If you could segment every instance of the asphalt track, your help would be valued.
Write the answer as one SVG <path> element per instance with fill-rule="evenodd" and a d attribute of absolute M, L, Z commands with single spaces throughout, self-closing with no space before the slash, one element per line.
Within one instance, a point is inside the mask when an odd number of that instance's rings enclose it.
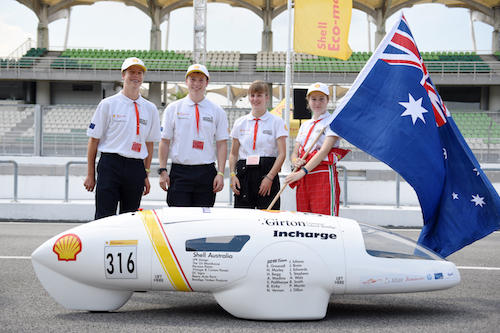
<path fill-rule="evenodd" d="M 118 311 L 106 313 L 95 313 L 67 310 L 54 301 L 43 288 L 36 277 L 29 257 L 36 248 L 52 236 L 78 225 L 66 223 L 5 223 L 0 224 L 0 332 L 192 332 L 358 332 L 500 332 L 500 232 L 495 233 L 451 255 L 448 259 L 459 267 L 462 281 L 459 286 L 444 291 L 404 294 L 372 295 L 344 295 L 331 297 L 326 317 L 319 321 L 273 322 L 242 320 L 231 316 L 220 307 L 210 293 L 155 292 L 137 293 Z M 418 238 L 419 230 L 397 230 L 395 231 L 413 239 Z"/>

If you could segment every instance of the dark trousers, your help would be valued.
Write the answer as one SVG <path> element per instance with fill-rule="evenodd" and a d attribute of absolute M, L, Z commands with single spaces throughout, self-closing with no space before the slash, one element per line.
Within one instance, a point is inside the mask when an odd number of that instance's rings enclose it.
<path fill-rule="evenodd" d="M 96 188 L 96 208 L 95 219 L 116 215 L 118 204 L 120 202 L 119 213 L 132 212 L 137 211 L 139 207 L 144 189 L 144 182 L 147 177 L 143 160 L 137 159 L 126 158 L 117 154 L 106 153 L 102 153 L 97 168 L 98 174 Z"/>
<path fill-rule="evenodd" d="M 183 165 L 173 163 L 170 174 L 170 186 L 167 192 L 167 202 L 168 206 L 185 207 L 213 207 L 215 202 L 216 195 L 213 191 L 213 181 L 217 174 L 215 164 L 193 165 Z"/>
<path fill-rule="evenodd" d="M 259 166 L 247 166 L 245 160 L 238 160 L 236 169 L 238 178 L 241 184 L 240 195 L 235 195 L 235 208 L 248 208 L 267 209 L 270 204 L 280 189 L 280 184 L 278 174 L 274 177 L 270 195 L 264 196 L 259 195 L 259 187 L 264 177 L 268 174 L 275 162 L 275 157 L 261 157 Z M 272 209 L 275 210 L 280 210 L 280 199 L 278 199 Z"/>

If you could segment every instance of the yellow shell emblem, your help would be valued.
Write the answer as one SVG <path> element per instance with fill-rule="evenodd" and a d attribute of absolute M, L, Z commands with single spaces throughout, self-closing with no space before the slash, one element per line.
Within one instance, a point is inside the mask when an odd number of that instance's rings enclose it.
<path fill-rule="evenodd" d="M 57 239 L 53 247 L 53 251 L 57 254 L 59 261 L 76 261 L 76 256 L 81 252 L 82 248 L 82 243 L 79 237 L 75 234 L 66 234 Z"/>

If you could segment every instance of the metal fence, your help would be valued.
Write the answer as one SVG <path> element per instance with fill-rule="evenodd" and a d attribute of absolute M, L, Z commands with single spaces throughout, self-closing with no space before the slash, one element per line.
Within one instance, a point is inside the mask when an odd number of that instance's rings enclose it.
<path fill-rule="evenodd" d="M 34 74 L 41 73 L 49 74 L 59 72 L 84 72 L 119 71 L 123 59 L 48 57 L 25 57 L 19 58 L 13 58 L 5 59 L 0 62 L 0 71 L 29 71 Z M 482 75 L 492 77 L 500 72 L 500 61 L 426 61 L 428 72 L 442 75 L 452 73 L 458 76 L 471 74 L 475 76 Z M 242 74 L 249 74 L 254 72 L 269 73 L 285 72 L 285 60 L 268 60 L 264 62 L 253 60 L 244 60 L 240 59 L 231 63 L 217 62 L 208 65 L 210 71 L 227 73 L 238 72 Z M 358 73 L 366 63 L 366 61 L 329 61 L 310 60 L 306 61 L 294 61 L 292 70 L 296 73 L 310 74 L 319 73 Z M 184 73 L 187 67 L 186 62 L 192 59 L 173 60 L 161 59 L 147 59 L 148 72 L 177 72 Z"/>
<path fill-rule="evenodd" d="M 0 104 L 0 155 L 67 156 L 84 157 L 86 154 L 88 139 L 86 131 L 96 107 L 91 105 L 55 105 L 49 106 L 14 104 Z M 500 162 L 500 113 L 475 110 L 453 111 L 454 119 L 479 162 Z M 340 147 L 352 150 L 343 160 L 347 161 L 378 161 L 342 139 Z M 226 108 L 230 127 L 238 117 L 248 113 L 249 109 Z M 290 151 L 294 145 L 294 138 L 290 138 Z M 159 111 L 160 117 L 163 112 L 163 107 Z M 153 155 L 157 158 L 157 148 Z M 230 150 L 230 140 L 227 146 Z"/>

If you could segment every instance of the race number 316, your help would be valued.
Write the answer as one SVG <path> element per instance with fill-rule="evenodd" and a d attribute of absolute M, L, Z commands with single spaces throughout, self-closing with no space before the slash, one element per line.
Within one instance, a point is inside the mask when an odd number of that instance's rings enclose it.
<path fill-rule="evenodd" d="M 106 246 L 105 249 L 105 273 L 107 279 L 137 279 L 137 246 Z"/>

